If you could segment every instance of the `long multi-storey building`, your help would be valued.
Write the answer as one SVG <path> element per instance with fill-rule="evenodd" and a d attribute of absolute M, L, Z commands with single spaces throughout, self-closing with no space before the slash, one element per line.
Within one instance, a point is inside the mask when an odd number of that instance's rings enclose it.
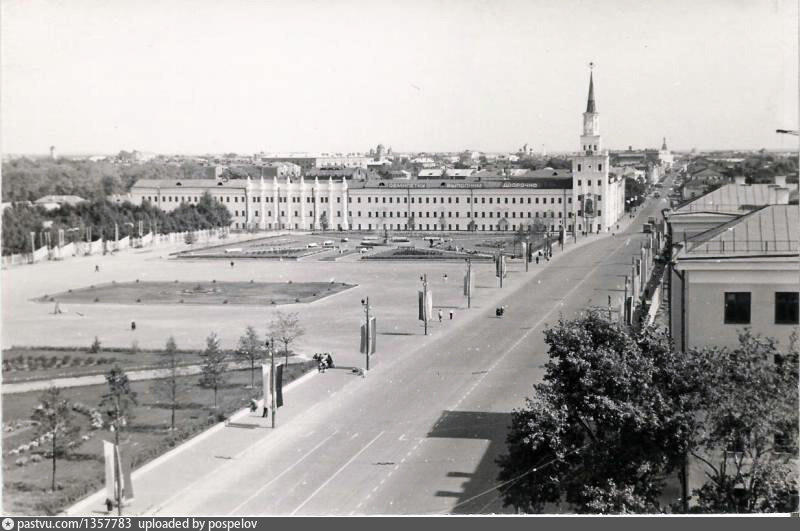
<path fill-rule="evenodd" d="M 232 228 L 317 230 L 328 228 L 344 230 L 514 231 L 530 225 L 544 226 L 550 231 L 602 232 L 611 230 L 624 212 L 624 179 L 609 172 L 609 154 L 602 147 L 592 76 L 581 138 L 581 152 L 574 157 L 572 173 L 553 170 L 551 175 L 540 175 L 492 178 L 389 180 L 350 182 L 345 179 L 300 178 L 216 181 L 212 180 L 139 180 L 131 190 L 132 202 L 148 201 L 169 212 L 183 203 L 197 203 L 206 192 L 229 208 L 232 215 Z"/>

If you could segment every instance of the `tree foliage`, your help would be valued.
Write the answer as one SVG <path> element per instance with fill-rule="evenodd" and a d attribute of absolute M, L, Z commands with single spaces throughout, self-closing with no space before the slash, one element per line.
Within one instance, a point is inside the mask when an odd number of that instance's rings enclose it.
<path fill-rule="evenodd" d="M 544 380 L 522 408 L 514 412 L 507 440 L 508 453 L 498 459 L 504 502 L 526 512 L 541 512 L 547 505 L 567 504 L 572 511 L 588 513 L 635 513 L 664 511 L 659 502 L 666 480 L 675 481 L 688 457 L 701 464 L 706 478 L 695 491 L 695 510 L 711 512 L 751 512 L 785 510 L 792 505 L 792 490 L 796 499 L 796 473 L 791 467 L 786 453 L 797 456 L 798 407 L 797 394 L 797 354 L 782 354 L 773 341 L 743 334 L 738 349 L 707 348 L 677 354 L 665 333 L 648 329 L 635 336 L 595 311 L 573 320 L 561 320 L 544 334 L 549 353 Z M 781 364 L 772 362 L 777 354 Z"/>
<path fill-rule="evenodd" d="M 155 231 L 161 234 L 230 226 L 231 216 L 227 208 L 212 197 L 208 192 L 199 197 L 198 203 L 183 203 L 173 211 L 166 212 L 146 201 L 137 206 L 127 202 L 115 204 L 105 200 L 100 200 L 72 205 L 66 204 L 52 211 L 45 211 L 42 207 L 18 204 L 5 209 L 3 213 L 3 254 L 30 252 L 30 233 L 43 231 L 45 221 L 51 222 L 50 230 L 52 242 L 56 242 L 59 229 L 64 229 L 66 242 L 86 240 L 87 228 L 91 227 L 91 240 L 96 241 L 102 239 L 112 240 L 117 232 L 120 238 L 138 235 L 139 222 L 142 221 L 144 232 Z"/>
<path fill-rule="evenodd" d="M 550 356 L 543 383 L 535 386 L 535 392 L 522 409 L 514 412 L 512 426 L 507 440 L 509 453 L 499 459 L 502 481 L 514 480 L 502 489 L 505 502 L 525 512 L 540 512 L 548 504 L 567 504 L 577 512 L 593 512 L 612 505 L 622 512 L 636 508 L 624 505 L 626 499 L 636 500 L 635 507 L 658 507 L 657 499 L 666 476 L 678 466 L 682 452 L 680 433 L 688 419 L 687 413 L 679 410 L 675 415 L 670 398 L 655 382 L 663 378 L 668 358 L 658 360 L 644 354 L 642 345 L 617 325 L 599 314 L 591 312 L 584 317 L 569 321 L 562 320 L 544 333 Z M 668 343 L 664 335 L 648 339 L 659 343 Z"/>
<path fill-rule="evenodd" d="M 290 346 L 294 341 L 306 332 L 300 323 L 298 314 L 294 312 L 285 313 L 278 310 L 269 327 L 269 334 L 276 340 L 284 344 L 283 352 L 285 356 L 285 361 L 287 365 Z"/>
<path fill-rule="evenodd" d="M 131 388 L 129 379 L 127 375 L 119 365 L 115 365 L 105 376 L 108 387 L 107 393 L 103 394 L 101 398 L 100 407 L 106 410 L 106 414 L 112 427 L 117 431 L 126 426 L 132 418 L 134 414 L 134 407 L 138 404 L 137 395 Z"/>
<path fill-rule="evenodd" d="M 235 353 L 238 358 L 250 364 L 251 376 L 251 389 L 255 384 L 255 366 L 258 361 L 262 359 L 263 355 L 262 341 L 258 336 L 255 328 L 251 326 L 247 326 L 244 335 L 240 337 Z"/>

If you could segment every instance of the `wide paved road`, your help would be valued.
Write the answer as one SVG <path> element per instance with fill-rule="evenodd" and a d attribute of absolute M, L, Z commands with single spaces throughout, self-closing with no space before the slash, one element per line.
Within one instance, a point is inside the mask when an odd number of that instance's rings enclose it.
<path fill-rule="evenodd" d="M 571 317 L 589 305 L 606 306 L 610 294 L 615 301 L 621 300 L 624 278 L 644 236 L 640 224 L 666 204 L 661 200 L 644 207 L 629 232 L 595 241 L 556 258 L 552 264 L 505 298 L 507 316 L 496 319 L 493 307 L 473 310 L 475 317 L 462 333 L 446 336 L 417 351 L 378 365 L 368 377 L 320 399 L 317 408 L 281 427 L 274 435 L 165 499 L 155 510 L 160 514 L 307 515 L 483 513 L 507 512 L 494 489 L 497 473 L 495 458 L 502 453 L 511 410 L 522 405 L 533 384 L 541 380 L 546 354 L 542 330 L 561 316 Z"/>

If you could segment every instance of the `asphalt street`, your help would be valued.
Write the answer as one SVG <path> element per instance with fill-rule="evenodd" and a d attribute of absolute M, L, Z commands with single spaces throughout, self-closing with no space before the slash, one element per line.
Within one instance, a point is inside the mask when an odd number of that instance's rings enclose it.
<path fill-rule="evenodd" d="M 504 506 L 497 490 L 495 458 L 503 452 L 510 412 L 521 405 L 542 376 L 547 355 L 542 331 L 563 316 L 568 319 L 589 306 L 606 306 L 610 295 L 615 303 L 623 297 L 624 276 L 630 272 L 631 257 L 637 254 L 645 235 L 641 233 L 642 222 L 665 206 L 663 200 L 652 200 L 642 208 L 628 230 L 613 237 L 602 238 L 559 256 L 535 275 L 525 272 L 520 263 L 511 275 L 531 275 L 503 300 L 508 312 L 501 318 L 495 317 L 494 306 L 474 309 L 468 326 L 430 342 L 422 348 L 377 365 L 365 379 L 356 379 L 320 399 L 318 404 L 277 431 L 164 498 L 147 512 L 168 515 L 325 515 L 491 513 L 513 512 Z"/>

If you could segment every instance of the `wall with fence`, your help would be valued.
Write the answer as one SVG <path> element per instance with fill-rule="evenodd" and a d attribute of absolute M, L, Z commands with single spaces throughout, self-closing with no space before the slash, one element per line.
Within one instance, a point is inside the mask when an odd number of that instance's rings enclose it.
<path fill-rule="evenodd" d="M 194 244 L 210 244 L 227 238 L 231 233 L 227 228 L 221 229 L 210 229 L 162 234 L 149 233 L 141 237 L 125 237 L 117 241 L 109 240 L 99 240 L 91 242 L 79 241 L 71 242 L 61 246 L 45 246 L 37 249 L 30 253 L 21 253 L 2 257 L 2 267 L 6 267 L 36 263 L 49 260 L 63 260 L 78 256 L 99 255 L 126 250 L 185 244 L 189 241 Z M 258 237 L 255 233 L 240 236 L 235 239 Z"/>

